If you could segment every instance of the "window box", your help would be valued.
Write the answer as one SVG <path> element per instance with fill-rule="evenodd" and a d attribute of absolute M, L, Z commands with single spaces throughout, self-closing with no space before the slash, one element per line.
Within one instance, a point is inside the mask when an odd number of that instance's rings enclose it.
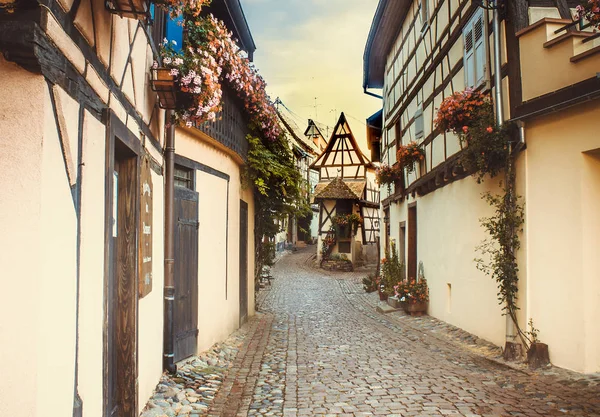
<path fill-rule="evenodd" d="M 170 74 L 171 69 L 165 68 L 157 68 L 151 70 L 151 88 L 158 94 L 159 100 L 159 106 L 164 109 L 176 109 L 176 93 L 175 80 L 174 76 Z"/>

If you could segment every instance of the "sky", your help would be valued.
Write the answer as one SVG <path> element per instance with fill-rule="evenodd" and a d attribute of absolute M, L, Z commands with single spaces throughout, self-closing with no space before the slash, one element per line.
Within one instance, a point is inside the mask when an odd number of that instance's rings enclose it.
<path fill-rule="evenodd" d="M 297 122 L 303 130 L 309 117 L 333 128 L 342 110 L 346 115 L 350 126 L 363 151 L 367 153 L 365 119 L 381 108 L 381 100 L 364 94 L 362 86 L 363 72 L 363 55 L 368 33 L 379 0 L 240 0 L 257 48 L 254 55 L 254 63 L 267 83 L 267 91 L 274 101 L 278 96 L 286 107 L 299 116 Z"/>

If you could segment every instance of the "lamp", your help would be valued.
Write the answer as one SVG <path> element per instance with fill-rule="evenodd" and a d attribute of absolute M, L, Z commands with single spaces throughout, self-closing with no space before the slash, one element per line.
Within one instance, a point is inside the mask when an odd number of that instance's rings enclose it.
<path fill-rule="evenodd" d="M 387 215 L 385 215 L 383 220 L 385 224 L 389 224 L 390 219 L 389 216 L 390 215 L 385 214 Z"/>
<path fill-rule="evenodd" d="M 176 93 L 174 76 L 170 74 L 170 69 L 164 68 L 151 69 L 151 88 L 158 94 L 159 100 L 159 106 L 164 109 L 176 109 Z"/>

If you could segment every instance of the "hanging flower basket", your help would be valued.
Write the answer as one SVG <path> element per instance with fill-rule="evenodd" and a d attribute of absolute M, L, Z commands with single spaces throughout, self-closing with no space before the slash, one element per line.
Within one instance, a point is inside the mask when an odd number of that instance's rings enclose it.
<path fill-rule="evenodd" d="M 175 109 L 177 104 L 176 95 L 176 81 L 171 69 L 167 68 L 153 68 L 151 72 L 151 89 L 157 93 L 159 100 L 159 106 L 164 109 Z"/>
<path fill-rule="evenodd" d="M 425 153 L 422 147 L 421 147 L 415 142 L 411 142 L 406 145 L 402 145 L 398 147 L 397 154 L 397 158 L 398 164 L 401 168 L 405 168 L 409 174 L 414 172 L 416 164 L 425 159 Z"/>
<path fill-rule="evenodd" d="M 379 185 L 385 185 L 394 184 L 397 180 L 401 178 L 402 172 L 399 166 L 395 165 L 391 166 L 386 164 L 381 164 L 376 170 L 376 180 Z"/>
<path fill-rule="evenodd" d="M 149 11 L 150 9 L 148 0 L 106 0 L 105 5 L 107 10 L 111 13 L 116 14 L 122 17 L 135 19 L 136 20 L 145 20 L 150 16 Z"/>
<path fill-rule="evenodd" d="M 594 29 L 600 29 L 600 0 L 588 0 L 584 1 L 576 7 L 576 19 L 582 19 L 587 20 Z"/>
<path fill-rule="evenodd" d="M 440 105 L 434 123 L 437 129 L 444 132 L 451 131 L 457 134 L 465 133 L 479 117 L 479 109 L 487 105 L 491 105 L 490 95 L 468 88 L 463 91 L 456 92 L 452 95 L 445 98 Z"/>
<path fill-rule="evenodd" d="M 351 234 L 356 234 L 358 230 L 358 226 L 362 224 L 363 220 L 358 214 L 354 213 L 350 214 L 341 214 L 337 215 L 332 218 L 332 222 L 335 227 L 337 236 L 340 238 L 350 238 Z"/>

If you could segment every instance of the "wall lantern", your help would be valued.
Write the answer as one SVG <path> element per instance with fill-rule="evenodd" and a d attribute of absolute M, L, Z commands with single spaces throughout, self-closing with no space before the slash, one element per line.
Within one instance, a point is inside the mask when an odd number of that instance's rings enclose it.
<path fill-rule="evenodd" d="M 385 215 L 383 220 L 385 224 L 389 224 L 390 220 L 389 216 L 387 215 Z"/>
<path fill-rule="evenodd" d="M 106 0 L 105 5 L 108 11 L 119 16 L 139 20 L 147 20 L 150 13 L 149 0 Z"/>
<path fill-rule="evenodd" d="M 165 109 L 176 109 L 176 92 L 174 76 L 170 74 L 170 69 L 164 68 L 151 69 L 151 87 L 158 95 L 160 108 Z"/>

